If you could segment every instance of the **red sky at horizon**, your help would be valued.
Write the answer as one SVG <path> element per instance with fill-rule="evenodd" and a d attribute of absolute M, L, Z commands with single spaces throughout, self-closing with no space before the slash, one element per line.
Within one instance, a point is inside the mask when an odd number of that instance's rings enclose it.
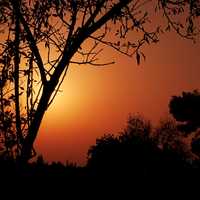
<path fill-rule="evenodd" d="M 181 94 L 182 91 L 188 91 L 200 88 L 199 69 L 199 59 L 200 45 L 179 37 L 174 32 L 164 34 L 161 38 L 160 42 L 154 45 L 147 46 L 144 50 L 146 57 L 146 61 L 142 61 L 141 65 L 137 66 L 135 59 L 126 57 L 107 48 L 102 55 L 101 60 L 111 61 L 115 60 L 116 64 L 104 67 L 78 66 L 71 66 L 61 88 L 63 92 L 58 94 L 54 102 L 47 112 L 43 120 L 35 145 L 37 152 L 43 155 L 48 162 L 57 161 L 65 162 L 66 161 L 75 162 L 82 165 L 86 162 L 87 151 L 90 145 L 95 144 L 96 138 L 107 133 L 117 133 L 125 127 L 127 119 L 130 113 L 140 113 L 147 119 L 151 120 L 155 123 L 168 115 L 168 103 L 171 96 Z"/>

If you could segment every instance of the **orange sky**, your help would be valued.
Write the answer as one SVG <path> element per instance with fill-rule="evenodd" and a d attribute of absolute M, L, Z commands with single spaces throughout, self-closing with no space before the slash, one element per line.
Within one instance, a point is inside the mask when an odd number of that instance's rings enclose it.
<path fill-rule="evenodd" d="M 168 33 L 163 36 L 158 44 L 149 46 L 144 51 L 148 59 L 139 66 L 137 66 L 135 60 L 118 54 L 112 50 L 106 49 L 102 55 L 102 60 L 110 61 L 115 60 L 116 64 L 105 67 L 77 66 L 71 66 L 69 70 L 66 78 L 61 88 L 63 92 L 59 94 L 45 116 L 35 145 L 37 151 L 42 154 L 47 161 L 60 161 L 65 162 L 66 160 L 79 163 L 84 164 L 86 160 L 86 153 L 90 145 L 94 144 L 96 138 L 106 133 L 117 133 L 125 127 L 126 121 L 129 113 L 142 113 L 147 119 L 151 119 L 155 124 L 159 119 L 168 115 L 168 103 L 171 96 L 180 94 L 184 89 L 185 91 L 200 88 L 200 78 L 199 59 L 200 45 L 184 40 L 172 33 Z"/>

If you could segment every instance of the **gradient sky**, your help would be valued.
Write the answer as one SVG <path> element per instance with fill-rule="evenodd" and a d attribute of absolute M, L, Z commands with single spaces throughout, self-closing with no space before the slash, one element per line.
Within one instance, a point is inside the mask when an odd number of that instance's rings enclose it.
<path fill-rule="evenodd" d="M 169 100 L 172 95 L 179 95 L 183 90 L 186 91 L 200 88 L 200 77 L 199 59 L 200 45 L 183 39 L 171 32 L 162 36 L 159 43 L 147 47 L 143 50 L 147 58 L 138 67 L 135 60 L 119 54 L 107 48 L 101 56 L 102 61 L 110 61 L 115 60 L 116 64 L 104 67 L 78 66 L 71 66 L 61 88 L 64 91 L 58 95 L 46 114 L 42 123 L 35 145 L 37 151 L 42 154 L 47 161 L 67 161 L 76 162 L 79 164 L 85 164 L 87 153 L 89 146 L 95 143 L 95 139 L 100 136 L 107 133 L 117 133 L 125 127 L 129 113 L 140 113 L 146 118 L 151 120 L 155 123 L 168 115 L 168 104 Z"/>

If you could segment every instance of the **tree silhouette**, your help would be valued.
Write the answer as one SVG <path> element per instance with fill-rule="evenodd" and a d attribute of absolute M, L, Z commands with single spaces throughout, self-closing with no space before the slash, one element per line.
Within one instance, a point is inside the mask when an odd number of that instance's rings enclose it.
<path fill-rule="evenodd" d="M 184 92 L 183 91 L 182 96 L 173 96 L 169 104 L 169 106 L 170 112 L 177 121 L 181 123 L 181 124 L 178 125 L 178 129 L 183 132 L 187 134 L 196 131 L 200 126 L 200 115 L 199 117 L 200 109 L 200 93 L 196 90 L 192 92 Z"/>
<path fill-rule="evenodd" d="M 200 114 L 199 116 L 200 110 L 200 95 L 199 91 L 195 90 L 192 92 L 184 92 L 183 91 L 182 96 L 173 96 L 169 104 L 170 113 L 172 114 L 175 119 L 179 122 L 177 126 L 177 128 L 187 136 L 188 135 L 192 135 L 190 134 L 194 133 L 191 144 L 192 152 L 199 156 L 200 154 L 200 140 L 198 128 L 200 128 Z"/>
<path fill-rule="evenodd" d="M 102 136 L 102 137 L 96 140 L 96 144 L 90 147 L 88 151 L 88 161 L 87 165 L 92 172 L 93 170 L 95 174 L 100 174 L 106 176 L 126 176 L 136 172 L 138 173 L 137 176 L 143 176 L 144 174 L 145 168 L 147 168 L 148 163 L 145 163 L 150 157 L 152 151 L 154 151 L 152 144 L 153 143 L 149 138 L 150 133 L 146 134 L 149 130 L 149 123 L 148 123 L 140 117 L 132 117 L 130 116 L 128 120 L 127 126 L 125 130 L 119 134 L 119 136 L 110 135 L 110 134 Z"/>
<path fill-rule="evenodd" d="M 146 1 L 120 0 L 113 1 L 113 0 L 42 0 L 0 0 L 0 23 L 2 28 L 0 32 L 1 36 L 0 51 L 0 78 L 1 104 L 0 108 L 1 122 L 1 134 L 5 142 L 10 140 L 10 135 L 12 135 L 12 145 L 5 145 L 5 152 L 12 152 L 12 157 L 17 159 L 21 163 L 27 162 L 35 153 L 33 146 L 35 140 L 44 115 L 46 111 L 53 101 L 66 74 L 68 69 L 71 64 L 88 64 L 96 66 L 110 64 L 114 62 L 104 63 L 98 61 L 98 57 L 102 50 L 100 44 L 110 47 L 117 51 L 130 57 L 136 55 L 137 64 L 140 64 L 142 54 L 141 47 L 146 44 L 157 43 L 159 32 L 164 31 L 159 27 L 152 27 L 151 31 L 148 26 L 149 18 L 148 11 L 145 7 Z M 195 34 L 195 20 L 199 15 L 199 5 L 193 1 L 174 1 L 162 0 L 158 1 L 157 8 L 162 11 L 167 20 L 167 31 L 170 27 L 175 29 L 181 36 L 192 39 Z M 188 13 L 186 23 L 182 25 L 175 16 L 184 15 L 183 9 L 189 5 L 190 3 L 190 9 Z M 135 37 L 129 37 L 130 33 L 134 33 Z M 88 45 L 86 49 L 86 41 Z"/>
<path fill-rule="evenodd" d="M 189 151 L 188 147 L 187 146 L 184 141 L 185 140 L 185 136 L 177 129 L 177 125 L 175 120 L 168 118 L 167 119 L 161 120 L 159 124 L 156 128 L 154 133 L 154 137 L 156 140 L 159 147 L 163 149 L 166 148 L 174 149 L 175 151 L 180 152 L 187 154 Z"/>
<path fill-rule="evenodd" d="M 136 116 L 133 116 L 129 118 L 126 129 L 121 133 L 117 136 L 111 135 L 106 135 L 96 140 L 96 144 L 90 147 L 88 154 L 88 159 L 87 166 L 90 170 L 93 175 L 97 176 L 118 177 L 131 177 L 135 180 L 143 180 L 146 178 L 164 178 L 174 177 L 180 173 L 184 174 L 182 170 L 189 165 L 186 161 L 188 157 L 186 150 L 180 151 L 183 149 L 175 148 L 172 146 L 166 145 L 166 142 L 162 144 L 162 148 L 158 142 L 149 121 L 147 121 L 140 117 Z M 160 134 L 168 132 L 173 131 L 170 127 L 165 127 L 165 129 L 160 129 Z M 177 145 L 181 144 L 180 141 Z M 170 134 L 176 134 L 177 130 L 175 133 Z"/>
<path fill-rule="evenodd" d="M 176 121 L 175 120 L 170 118 L 166 118 L 166 119 L 160 121 L 159 125 L 155 128 L 155 130 L 153 134 L 154 139 L 156 142 L 159 148 L 165 151 L 165 150 L 173 152 L 177 152 L 175 153 L 180 157 L 184 158 L 186 160 L 192 160 L 193 158 L 192 152 L 191 151 L 190 146 L 187 141 L 191 140 L 183 135 L 183 133 L 178 130 Z"/>

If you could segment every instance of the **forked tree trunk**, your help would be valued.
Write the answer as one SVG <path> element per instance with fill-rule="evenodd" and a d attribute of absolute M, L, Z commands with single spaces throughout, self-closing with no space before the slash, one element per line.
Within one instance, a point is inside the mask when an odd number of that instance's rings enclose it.
<path fill-rule="evenodd" d="M 18 160 L 20 164 L 24 164 L 28 162 L 28 161 L 31 157 L 32 150 L 34 141 L 35 141 L 40 126 L 46 110 L 48 106 L 48 103 L 54 90 L 53 86 L 51 86 L 48 84 L 44 87 L 43 91 L 38 107 L 35 113 L 32 121 L 29 128 L 29 131 L 23 142 L 20 156 L 19 156 Z"/>
<path fill-rule="evenodd" d="M 30 125 L 29 132 L 23 142 L 22 147 L 21 154 L 18 160 L 22 163 L 26 163 L 30 159 L 32 150 L 33 144 L 36 138 L 41 123 L 49 102 L 51 96 L 59 82 L 59 79 L 66 68 L 69 64 L 70 60 L 84 41 L 97 30 L 101 28 L 105 24 L 117 14 L 115 13 L 119 13 L 124 6 L 128 5 L 131 0 L 123 0 L 116 4 L 103 16 L 91 25 L 90 26 L 91 21 L 76 31 L 76 35 L 72 36 L 74 29 L 75 23 L 72 22 L 71 33 L 70 32 L 64 49 L 62 58 L 59 63 L 51 77 L 50 81 L 46 81 L 45 72 L 43 64 L 40 58 L 39 52 L 35 43 L 35 41 L 29 28 L 25 20 L 21 14 L 20 16 L 21 22 L 23 25 L 27 34 L 27 39 L 29 42 L 30 47 L 32 51 L 38 59 L 38 66 L 40 70 L 43 83 L 43 92 L 38 105 L 36 112 L 32 121 Z M 93 20 L 100 11 L 100 9 L 98 9 L 97 13 L 90 19 Z M 78 20 L 75 17 L 74 20 Z"/>
<path fill-rule="evenodd" d="M 75 45 L 70 48 L 68 47 L 65 52 L 66 56 L 65 55 L 58 65 L 57 69 L 52 76 L 51 79 L 44 84 L 42 95 L 39 102 L 37 109 L 35 113 L 32 121 L 29 128 L 29 131 L 22 144 L 22 148 L 20 156 L 19 155 L 18 161 L 21 165 L 26 164 L 31 157 L 32 150 L 33 146 L 35 140 L 41 124 L 43 118 L 46 110 L 47 110 L 49 101 L 50 101 L 52 95 L 59 82 L 59 80 L 63 72 L 68 69 L 70 59 L 71 59 L 82 42 L 84 38 L 79 38 Z"/>

